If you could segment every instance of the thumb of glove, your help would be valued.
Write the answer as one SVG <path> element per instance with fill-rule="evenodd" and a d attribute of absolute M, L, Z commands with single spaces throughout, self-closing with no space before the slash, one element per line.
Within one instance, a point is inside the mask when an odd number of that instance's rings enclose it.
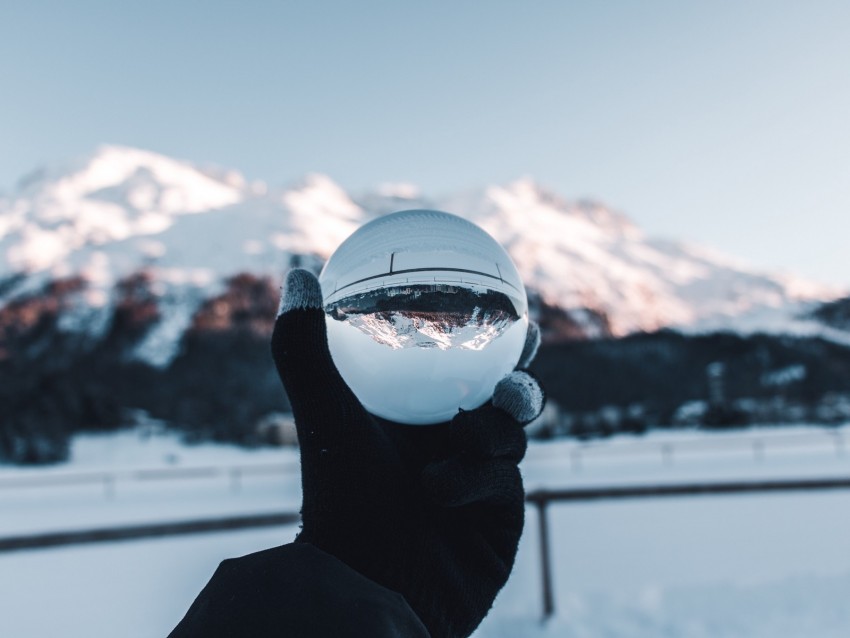
<path fill-rule="evenodd" d="M 545 402 L 545 394 L 536 379 L 526 371 L 514 371 L 500 380 L 494 391 L 492 402 L 494 406 L 503 410 L 509 414 L 521 424 L 526 425 L 538 417 L 542 412 Z"/>

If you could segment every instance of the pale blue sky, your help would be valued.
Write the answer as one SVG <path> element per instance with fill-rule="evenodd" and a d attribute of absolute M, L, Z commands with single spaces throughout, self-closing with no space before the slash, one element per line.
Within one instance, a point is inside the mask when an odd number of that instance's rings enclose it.
<path fill-rule="evenodd" d="M 33 1 L 0 4 L 0 191 L 10 191 L 18 178 L 39 164 L 84 154 L 103 142 L 133 145 L 196 161 L 238 168 L 251 177 L 282 185 L 309 171 L 322 171 L 355 192 L 386 181 L 410 181 L 435 194 L 531 175 L 567 197 L 595 197 L 628 214 L 651 233 L 701 242 L 768 269 L 781 269 L 850 287 L 850 3 L 845 0 L 779 1 L 461 1 L 220 1 Z"/>

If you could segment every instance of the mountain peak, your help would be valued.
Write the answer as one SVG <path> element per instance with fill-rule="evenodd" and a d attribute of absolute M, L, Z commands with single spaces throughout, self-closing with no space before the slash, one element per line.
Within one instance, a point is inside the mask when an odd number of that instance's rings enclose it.
<path fill-rule="evenodd" d="M 5 261 L 13 270 L 31 272 L 55 267 L 66 257 L 81 247 L 99 245 L 133 236 L 160 233 L 171 225 L 175 216 L 222 208 L 243 201 L 245 194 L 240 182 L 231 176 L 229 181 L 215 178 L 188 163 L 145 150 L 116 145 L 102 145 L 90 154 L 65 163 L 52 166 L 33 173 L 19 187 L 19 191 L 0 212 L 0 229 L 5 231 L 4 243 L 9 246 Z"/>
<path fill-rule="evenodd" d="M 89 263 L 107 263 L 102 270 L 117 279 L 155 264 L 157 284 L 175 293 L 169 299 L 200 298 L 203 294 L 191 286 L 209 286 L 239 272 L 277 275 L 294 256 L 326 259 L 360 224 L 376 215 L 409 208 L 432 208 L 450 211 L 472 220 L 493 236 L 510 254 L 529 289 L 545 304 L 573 313 L 588 310 L 605 317 L 613 334 L 716 321 L 724 326 L 744 314 L 763 310 L 791 314 L 790 305 L 809 299 L 829 300 L 820 286 L 759 272 L 696 247 L 647 238 L 626 216 L 592 200 L 569 201 L 530 177 L 432 200 L 408 185 L 383 186 L 355 199 L 326 174 L 310 173 L 289 188 L 266 193 L 245 184 L 239 173 L 206 169 L 149 151 L 116 145 L 106 145 L 76 162 L 33 175 L 18 195 L 0 205 L 0 276 L 18 273 L 82 273 Z"/>
<path fill-rule="evenodd" d="M 138 181 L 145 182 L 147 188 L 153 186 L 162 191 L 169 191 L 168 201 L 162 203 L 162 207 L 173 211 L 190 212 L 231 204 L 241 199 L 244 180 L 236 171 L 204 171 L 185 161 L 178 160 L 150 151 L 119 145 L 102 145 L 90 154 L 37 170 L 19 182 L 17 197 L 26 199 L 53 200 L 67 206 L 77 201 L 89 198 L 97 199 L 102 191 Z"/>
<path fill-rule="evenodd" d="M 492 186 L 485 191 L 489 194 L 501 194 L 510 196 L 516 204 L 531 206 L 547 205 L 564 210 L 570 209 L 570 205 L 565 199 L 530 176 L 522 176 L 505 184 Z"/>
<path fill-rule="evenodd" d="M 643 237 L 639 228 L 626 216 L 613 210 L 602 204 L 589 199 L 582 199 L 575 202 L 566 199 L 551 189 L 542 185 L 531 177 L 526 176 L 503 185 L 491 186 L 484 191 L 484 198 L 491 201 L 499 210 L 515 211 L 524 217 L 536 216 L 568 218 L 585 223 L 590 227 L 586 232 L 601 232 L 606 234 L 625 235 L 635 238 Z"/>
<path fill-rule="evenodd" d="M 352 200 L 344 189 L 328 176 L 320 173 L 311 173 L 306 175 L 293 186 L 285 191 L 283 195 L 283 202 L 294 214 L 314 219 L 319 215 L 330 215 L 354 220 L 361 217 L 362 211 Z"/>
<path fill-rule="evenodd" d="M 306 174 L 295 186 L 288 189 L 283 193 L 282 202 L 288 214 L 289 236 L 281 245 L 294 252 L 302 252 L 306 254 L 317 254 L 327 258 L 344 239 L 348 237 L 364 220 L 364 210 L 350 198 L 347 192 L 328 176 L 318 173 Z"/>
<path fill-rule="evenodd" d="M 315 172 L 311 172 L 305 174 L 293 183 L 287 188 L 287 192 L 324 191 L 332 194 L 336 196 L 341 194 L 348 197 L 343 188 L 337 184 L 331 177 L 323 173 Z"/>

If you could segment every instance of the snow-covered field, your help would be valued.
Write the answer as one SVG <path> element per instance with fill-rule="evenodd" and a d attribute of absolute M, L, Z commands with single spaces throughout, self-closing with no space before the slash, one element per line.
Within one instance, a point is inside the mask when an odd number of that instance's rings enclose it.
<path fill-rule="evenodd" d="M 644 638 L 666 636 L 681 638 L 827 638 L 850 634 L 850 491 L 788 495 L 710 497 L 552 505 L 548 514 L 553 545 L 557 617 L 541 625 L 541 599 L 536 514 L 531 508 L 515 571 L 476 637 L 540 636 Z M 0 536 L 52 530 L 298 509 L 300 482 L 294 450 L 248 451 L 226 446 L 185 447 L 169 436 L 126 434 L 77 438 L 70 464 L 45 470 L 0 467 Z M 97 638 L 166 636 L 221 560 L 292 540 L 296 526 L 218 533 L 0 554 L 0 635 L 4 638 L 57 636 Z M 523 466 L 527 488 L 667 482 L 763 477 L 846 476 L 850 473 L 850 429 L 770 428 L 720 434 L 660 433 L 640 438 L 623 437 L 589 445 L 561 442 L 532 445 Z M 134 469 L 212 468 L 195 478 L 139 478 Z M 22 486 L 20 480 L 56 479 L 47 485 Z"/>

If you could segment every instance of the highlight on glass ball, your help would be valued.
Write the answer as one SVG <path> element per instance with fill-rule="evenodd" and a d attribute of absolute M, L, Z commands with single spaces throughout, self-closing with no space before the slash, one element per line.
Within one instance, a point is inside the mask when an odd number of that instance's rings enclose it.
<path fill-rule="evenodd" d="M 330 352 L 340 374 L 367 410 L 389 420 L 412 425 L 434 424 L 449 420 L 461 409 L 475 409 L 490 399 L 496 383 L 516 366 L 523 350 L 528 324 L 527 296 L 518 271 L 505 250 L 481 228 L 458 216 L 434 210 L 409 210 L 382 216 L 362 226 L 340 245 L 320 273 Z"/>

